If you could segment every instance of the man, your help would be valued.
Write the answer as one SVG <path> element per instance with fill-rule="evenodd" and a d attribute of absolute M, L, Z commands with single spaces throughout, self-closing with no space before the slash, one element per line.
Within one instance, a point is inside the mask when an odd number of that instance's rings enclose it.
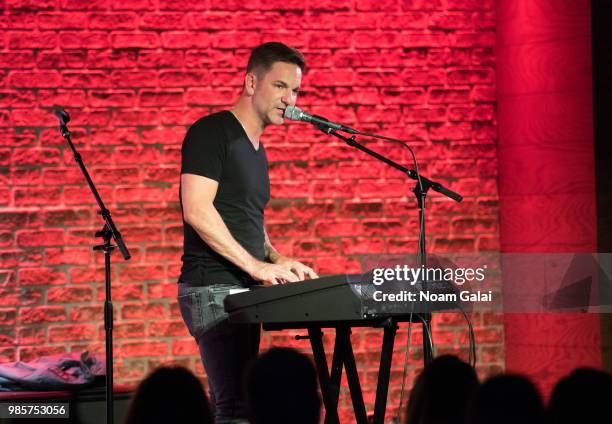
<path fill-rule="evenodd" d="M 302 54 L 282 43 L 266 43 L 253 49 L 247 66 L 242 95 L 232 109 L 201 118 L 190 127 L 182 147 L 181 197 L 184 225 L 184 250 L 178 297 L 182 316 L 191 334 L 197 341 L 209 383 L 217 423 L 244 423 L 246 414 L 242 400 L 242 376 L 246 363 L 258 353 L 260 326 L 235 326 L 229 324 L 223 308 L 223 300 L 230 290 L 263 283 L 276 284 L 318 277 L 312 269 L 297 261 L 282 255 L 274 249 L 264 229 L 264 209 L 270 197 L 268 163 L 260 137 L 267 125 L 282 125 L 285 107 L 295 104 L 305 64 Z"/>

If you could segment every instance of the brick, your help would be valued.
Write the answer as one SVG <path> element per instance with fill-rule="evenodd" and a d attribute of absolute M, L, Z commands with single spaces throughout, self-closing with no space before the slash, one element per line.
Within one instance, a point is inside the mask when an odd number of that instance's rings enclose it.
<path fill-rule="evenodd" d="M 355 185 L 351 182 L 348 181 L 344 182 L 315 182 L 312 187 L 313 198 L 350 198 L 354 197 L 355 191 Z"/>
<path fill-rule="evenodd" d="M 428 22 L 428 14 L 424 13 L 405 13 L 401 14 L 385 14 L 383 19 L 381 17 L 380 24 L 381 29 L 405 30 L 418 29 L 425 29 Z"/>
<path fill-rule="evenodd" d="M 361 86 L 371 87 L 374 84 L 387 87 L 390 86 L 403 86 L 405 85 L 401 75 L 396 71 L 381 71 L 359 70 L 356 75 L 355 85 L 361 89 Z M 353 85 L 352 84 L 345 84 L 347 85 Z"/>
<path fill-rule="evenodd" d="M 353 35 L 353 42 L 360 48 L 392 48 L 400 46 L 400 34 L 394 31 L 387 31 L 383 32 L 375 31 L 356 31 Z"/>
<path fill-rule="evenodd" d="M 64 248 L 49 248 L 45 249 L 45 263 L 48 265 L 86 265 L 89 263 L 92 256 L 91 249 L 86 247 L 82 248 L 71 248 L 68 247 Z"/>
<path fill-rule="evenodd" d="M 56 8 L 56 0 L 6 0 L 6 8 L 14 10 L 30 10 L 34 11 L 45 10 L 50 10 Z"/>
<path fill-rule="evenodd" d="M 157 318 L 164 315 L 165 308 L 163 303 L 158 303 L 150 302 L 145 305 L 139 302 L 140 303 L 126 303 L 121 306 L 121 318 L 126 319 L 134 319 Z"/>
<path fill-rule="evenodd" d="M 442 0 L 402 0 L 402 10 L 442 10 Z"/>
<path fill-rule="evenodd" d="M 18 147 L 30 145 L 34 144 L 36 140 L 37 136 L 33 130 L 23 129 L 16 129 L 12 128 L 8 130 L 0 130 L 0 146 L 5 146 Z"/>
<path fill-rule="evenodd" d="M 470 90 L 466 89 L 453 89 L 453 90 L 437 88 L 433 88 L 429 90 L 429 97 L 428 101 L 430 104 L 449 103 L 464 103 L 469 102 L 470 98 Z"/>
<path fill-rule="evenodd" d="M 424 102 L 425 96 L 425 90 L 417 88 L 411 89 L 407 89 L 384 88 L 381 93 L 382 100 L 383 104 L 387 104 L 391 105 L 398 104 L 402 105 L 407 104 L 420 104 Z"/>
<path fill-rule="evenodd" d="M 175 321 L 155 322 L 151 322 L 148 329 L 148 335 L 152 337 L 165 337 L 184 336 L 189 333 L 187 333 L 185 323 L 181 320 L 173 320 Z"/>
<path fill-rule="evenodd" d="M 17 166 L 41 166 L 55 165 L 59 163 L 59 151 L 56 149 L 51 149 L 43 148 L 34 150 L 29 148 L 16 148 L 13 150 L 12 161 L 12 165 Z"/>
<path fill-rule="evenodd" d="M 112 112 L 111 119 L 114 125 L 137 126 L 144 126 L 149 125 L 153 122 L 159 122 L 159 111 L 156 109 L 145 109 L 135 110 L 126 109 L 122 110 L 115 110 Z M 120 158 L 118 163 L 123 164 L 128 163 Z"/>
<path fill-rule="evenodd" d="M 159 75 L 159 85 L 162 87 L 175 87 L 198 86 L 204 86 L 209 84 L 210 80 L 209 72 L 205 71 L 161 71 Z"/>
<path fill-rule="evenodd" d="M 176 10 L 187 11 L 204 10 L 209 7 L 208 3 L 197 0 L 159 0 L 159 10 L 165 11 L 166 10 Z M 211 9 L 215 9 L 214 5 L 210 5 Z M 230 3 L 228 2 L 222 2 L 225 3 Z"/>
<path fill-rule="evenodd" d="M 222 31 L 211 34 L 210 44 L 213 48 L 224 49 L 247 48 L 252 48 L 258 46 L 262 41 L 261 35 L 257 32 L 237 31 Z"/>
<path fill-rule="evenodd" d="M 338 243 L 334 240 L 327 241 L 318 239 L 312 240 L 301 240 L 295 241 L 292 250 L 294 256 L 303 257 L 312 256 L 310 257 L 330 256 L 337 255 L 339 253 Z"/>
<path fill-rule="evenodd" d="M 488 10 L 493 9 L 493 0 L 447 0 L 447 6 L 448 10 L 468 10 L 472 11 L 477 10 Z"/>
<path fill-rule="evenodd" d="M 103 10 L 107 9 L 109 0 L 61 0 L 60 5 L 61 8 L 67 10 Z"/>
<path fill-rule="evenodd" d="M 59 36 L 59 43 L 63 49 L 106 49 L 110 47 L 110 42 L 108 32 L 104 32 L 62 31 Z"/>
<path fill-rule="evenodd" d="M 33 68 L 35 65 L 34 56 L 33 52 L 4 52 L 0 54 L 0 67 L 10 69 L 29 68 Z"/>
<path fill-rule="evenodd" d="M 84 322 L 99 321 L 103 319 L 103 305 L 88 305 L 86 306 L 77 306 L 70 308 L 69 316 L 72 322 Z M 116 317 L 116 306 L 115 311 L 114 317 Z"/>
<path fill-rule="evenodd" d="M 18 347 L 18 359 L 23 362 L 27 362 L 32 361 L 41 357 L 64 353 L 67 351 L 67 347 L 63 345 L 59 346 L 50 346 Z"/>
<path fill-rule="evenodd" d="M 92 145 L 112 146 L 115 145 L 136 145 L 139 141 L 139 135 L 136 128 L 117 128 L 115 129 L 100 129 L 89 135 L 89 140 Z M 122 174 L 122 177 L 127 177 L 127 174 Z M 129 170 L 134 170 L 130 166 Z M 99 168 L 96 168 L 96 173 Z M 121 170 L 126 168 L 120 168 Z"/>
<path fill-rule="evenodd" d="M 14 190 L 14 202 L 16 206 L 46 206 L 59 205 L 61 197 L 61 192 L 59 188 L 18 188 Z"/>
<path fill-rule="evenodd" d="M 178 13 L 143 13 L 139 15 L 140 20 L 139 25 L 141 29 L 160 30 L 169 30 L 173 29 L 180 30 L 185 29 L 187 21 L 191 23 L 193 19 L 192 14 Z M 208 14 L 205 14 L 201 20 L 204 22 Z M 196 27 L 192 29 L 208 29 L 205 27 L 200 28 Z"/>
<path fill-rule="evenodd" d="M 93 90 L 88 92 L 88 102 L 89 106 L 98 108 L 107 107 L 133 107 L 135 103 L 135 94 L 131 91 L 121 91 L 117 90 L 107 91 L 97 91 Z"/>
<path fill-rule="evenodd" d="M 159 47 L 159 37 L 157 33 L 153 32 L 141 32 L 137 33 L 123 32 L 115 32 L 111 34 L 111 44 L 112 48 L 118 49 L 141 48 L 155 48 Z"/>
<path fill-rule="evenodd" d="M 348 274 L 361 272 L 360 266 L 358 260 L 339 256 L 335 257 L 324 257 L 317 260 L 315 270 L 319 275 L 343 273 Z"/>
<path fill-rule="evenodd" d="M 467 29 L 471 28 L 473 24 L 472 21 L 472 14 L 468 12 L 462 13 L 455 13 L 445 12 L 443 13 L 434 13 L 430 15 L 429 20 L 428 27 L 433 30 L 444 30 Z"/>
<path fill-rule="evenodd" d="M 17 306 L 21 307 L 38 303 L 42 297 L 40 290 L 33 288 L 7 288 L 0 289 L 0 305 L 5 306 Z M 7 283 L 5 281 L 0 278 L 3 283 Z"/>
<path fill-rule="evenodd" d="M 14 326 L 16 323 L 17 314 L 17 310 L 14 308 L 0 308 L 0 326 Z M 0 344 L 4 344 L 4 342 L 0 341 Z"/>
<path fill-rule="evenodd" d="M 201 13 L 190 13 L 186 16 L 189 29 L 204 30 L 225 30 L 229 28 L 243 29 L 235 25 L 235 14 L 223 12 L 221 13 L 213 13 L 209 12 Z M 259 29 L 263 29 L 266 27 L 259 27 Z M 185 18 L 185 15 L 181 16 Z"/>
<path fill-rule="evenodd" d="M 495 72 L 491 69 L 457 69 L 448 71 L 448 83 L 451 85 L 478 84 L 495 83 Z"/>
<path fill-rule="evenodd" d="M 124 29 L 136 29 L 138 21 L 137 15 L 134 13 L 90 13 L 87 18 L 89 28 L 110 31 Z"/>
<path fill-rule="evenodd" d="M 153 0 L 120 0 L 122 1 L 113 0 L 112 5 L 113 10 L 133 10 L 138 12 L 148 10 L 154 10 L 157 3 Z"/>
<path fill-rule="evenodd" d="M 309 48 L 315 49 L 332 48 L 351 48 L 352 32 L 346 31 L 336 31 L 332 32 L 328 31 L 314 31 L 309 34 L 308 44 Z"/>
<path fill-rule="evenodd" d="M 48 330 L 48 341 L 51 343 L 86 340 L 91 340 L 96 335 L 94 324 L 70 324 L 72 325 L 50 326 Z"/>
<path fill-rule="evenodd" d="M 80 283 L 103 282 L 105 277 L 104 270 L 103 266 L 99 268 L 79 267 L 70 267 L 69 270 L 69 274 L 70 282 L 74 284 Z"/>
<path fill-rule="evenodd" d="M 144 323 L 134 323 L 131 322 L 127 323 L 120 323 L 116 325 L 115 324 L 114 333 L 118 339 L 131 338 L 141 338 L 145 337 L 145 327 Z"/>
<path fill-rule="evenodd" d="M 226 89 L 188 89 L 186 93 L 186 103 L 189 105 L 201 106 L 208 105 L 232 105 L 237 99 L 238 92 L 237 94 L 234 90 Z"/>
<path fill-rule="evenodd" d="M 437 48 L 428 50 L 428 61 L 431 66 L 439 67 L 458 66 L 468 66 L 471 62 L 470 53 L 470 49 L 447 48 L 441 49 Z"/>
<path fill-rule="evenodd" d="M 21 32 L 7 32 L 7 42 L 9 49 L 52 49 L 58 47 L 58 36 L 53 32 L 46 31 L 44 32 L 23 31 Z"/>
<path fill-rule="evenodd" d="M 42 51 L 38 56 L 36 63 L 37 68 L 50 69 L 79 69 L 85 67 L 85 61 L 86 55 L 84 51 L 50 52 Z M 66 102 L 64 104 L 68 104 L 72 105 L 72 103 Z M 62 103 L 59 99 L 57 103 L 62 104 Z"/>
<path fill-rule="evenodd" d="M 142 68 L 153 68 L 157 69 L 164 68 L 175 68 L 177 63 L 183 63 L 184 53 L 180 51 L 160 51 L 162 52 L 141 50 L 138 53 L 138 66 Z"/>
<path fill-rule="evenodd" d="M 38 13 L 38 25 L 40 29 L 47 30 L 54 30 L 85 29 L 87 26 L 87 14 L 80 12 L 72 12 L 62 11 L 64 12 Z"/>
<path fill-rule="evenodd" d="M 24 307 L 19 309 L 19 320 L 21 324 L 29 325 L 30 324 L 41 324 L 55 322 L 61 322 L 66 320 L 66 310 L 64 307 L 56 306 L 39 306 L 35 307 Z"/>
<path fill-rule="evenodd" d="M 171 204 L 166 207 L 160 207 L 152 206 L 145 209 L 145 220 L 148 222 L 166 222 L 171 223 L 180 220 L 181 214 L 180 208 L 178 204 Z"/>
<path fill-rule="evenodd" d="M 178 289 L 175 278 L 172 283 L 166 284 L 148 284 L 148 295 L 149 299 L 161 299 L 165 298 L 175 299 L 177 296 Z"/>
<path fill-rule="evenodd" d="M 491 48 L 476 48 L 472 50 L 470 64 L 477 66 L 494 66 L 496 61 L 495 51 Z"/>
<path fill-rule="evenodd" d="M 361 11 L 367 12 L 374 11 L 385 11 L 389 12 L 396 11 L 399 6 L 398 2 L 393 0 L 360 0 L 356 5 L 356 10 Z"/>
<path fill-rule="evenodd" d="M 61 85 L 65 88 L 102 88 L 111 86 L 110 79 L 108 73 L 99 71 L 89 72 L 90 71 L 76 72 L 71 71 L 67 72 L 63 72 Z"/>
<path fill-rule="evenodd" d="M 495 44 L 495 31 L 479 31 L 481 32 L 465 33 L 456 33 L 450 36 L 450 45 L 457 47 L 490 47 L 492 48 Z"/>
<path fill-rule="evenodd" d="M 151 168 L 146 170 L 144 178 L 144 181 L 148 183 L 149 182 L 157 183 L 162 182 L 172 183 L 176 183 L 177 179 L 180 174 L 180 167 L 157 167 L 155 168 Z"/>
<path fill-rule="evenodd" d="M 201 69 L 209 67 L 224 68 L 228 68 L 233 67 L 236 62 L 235 56 L 232 51 L 212 50 L 193 50 L 191 49 L 185 52 L 184 65 L 188 68 L 194 68 Z"/>
<path fill-rule="evenodd" d="M 109 51 L 89 50 L 87 54 L 85 65 L 89 70 L 94 69 L 105 69 L 110 68 L 114 69 L 125 68 L 131 68 L 136 67 L 137 61 L 137 52 L 130 50 L 113 50 Z"/>
<path fill-rule="evenodd" d="M 168 344 L 165 342 L 147 342 L 138 341 L 134 342 L 123 342 L 118 350 L 118 357 L 145 357 L 150 356 L 157 357 L 167 355 L 169 351 Z"/>
<path fill-rule="evenodd" d="M 9 79 L 9 84 L 14 87 L 21 88 L 36 88 L 55 87 L 59 85 L 60 75 L 56 72 L 48 71 L 50 72 L 38 72 L 34 71 L 30 72 L 24 71 L 15 71 L 10 74 Z"/>
<path fill-rule="evenodd" d="M 9 270 L 0 271 L 0 283 L 5 286 L 10 286 L 15 285 L 16 281 L 16 275 L 15 271 Z M 10 232 L 0 232 L 0 246 L 4 247 L 8 247 L 13 245 Z"/>
<path fill-rule="evenodd" d="M 172 356 L 195 356 L 199 355 L 199 351 L 197 343 L 190 337 L 188 338 L 172 340 Z"/>
<path fill-rule="evenodd" d="M 50 268 L 25 268 L 21 267 L 18 272 L 18 279 L 20 284 L 24 286 L 27 285 L 37 285 L 60 284 L 66 284 L 66 273 L 63 271 Z"/>
<path fill-rule="evenodd" d="M 164 275 L 164 268 L 160 265 L 132 265 L 119 270 L 119 280 L 123 282 L 146 281 L 162 280 Z M 125 231 L 125 236 L 127 240 L 129 235 L 133 242 L 138 240 L 138 238 L 130 235 L 129 231 Z M 159 229 L 157 229 L 156 233 L 160 233 Z M 147 241 L 154 241 L 151 239 Z M 157 241 L 161 243 L 161 240 Z"/>
<path fill-rule="evenodd" d="M 140 106 L 148 107 L 157 106 L 180 106 L 184 104 L 183 94 L 183 90 L 140 90 L 138 102 Z"/>
<path fill-rule="evenodd" d="M 143 284 L 125 284 L 119 279 L 114 279 L 112 286 L 112 295 L 113 299 L 118 301 L 135 300 L 142 300 L 144 296 Z M 105 298 L 105 290 L 104 286 L 100 285 L 97 291 L 97 299 L 99 302 L 103 302 Z M 99 261 L 102 263 L 104 261 Z"/>
<path fill-rule="evenodd" d="M 448 45 L 448 41 L 447 37 L 444 33 L 436 32 L 430 33 L 408 33 L 402 35 L 401 44 L 404 48 L 436 47 L 439 47 Z"/>
<path fill-rule="evenodd" d="M 165 32 L 161 34 L 161 43 L 164 48 L 169 49 L 190 49 L 207 48 L 210 44 L 210 38 L 208 33 L 204 32 L 184 32 Z"/>
<path fill-rule="evenodd" d="M 119 87 L 133 88 L 136 87 L 155 87 L 157 84 L 157 76 L 155 72 L 147 71 L 114 71 L 111 75 L 112 82 L 114 86 Z"/>

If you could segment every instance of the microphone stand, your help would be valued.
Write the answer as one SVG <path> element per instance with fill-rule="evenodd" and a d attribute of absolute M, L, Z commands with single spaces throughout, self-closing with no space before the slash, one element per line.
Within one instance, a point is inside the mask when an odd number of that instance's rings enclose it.
<path fill-rule="evenodd" d="M 419 262 L 417 266 L 426 268 L 427 264 L 425 235 L 425 203 L 427 192 L 431 189 L 444 195 L 458 202 L 463 200 L 462 196 L 439 183 L 422 176 L 414 170 L 407 168 L 384 156 L 364 146 L 356 141 L 355 135 L 348 137 L 338 133 L 336 130 L 324 124 L 315 124 L 316 127 L 323 132 L 334 136 L 342 140 L 350 146 L 358 149 L 402 172 L 412 179 L 417 181 L 413 192 L 416 197 L 419 210 L 420 231 L 418 253 L 419 251 Z M 424 360 L 425 364 L 430 363 L 433 358 L 431 335 L 429 331 L 423 331 L 423 338 Z M 362 135 L 406 144 L 403 141 L 383 136 L 371 134 L 366 134 L 352 129 L 351 134 Z M 420 314 L 426 329 L 431 329 L 431 313 L 426 313 Z M 423 282 L 423 288 L 425 288 L 425 279 Z"/>
<path fill-rule="evenodd" d="M 112 220 L 111 213 L 105 206 L 82 160 L 72 141 L 66 124 L 70 121 L 69 115 L 61 108 L 54 111 L 60 122 L 60 133 L 67 141 L 72 151 L 74 158 L 82 172 L 94 196 L 99 208 L 99 213 L 105 222 L 100 230 L 95 233 L 95 237 L 101 237 L 104 244 L 93 246 L 95 251 L 104 251 L 105 259 L 105 292 L 104 315 L 106 362 L 106 424 L 113 424 L 114 418 L 113 371 L 113 308 L 111 298 L 111 254 L 115 247 L 118 247 L 124 259 L 128 260 L 132 257 L 122 238 L 121 234 Z M 110 244 L 113 239 L 116 245 Z"/>

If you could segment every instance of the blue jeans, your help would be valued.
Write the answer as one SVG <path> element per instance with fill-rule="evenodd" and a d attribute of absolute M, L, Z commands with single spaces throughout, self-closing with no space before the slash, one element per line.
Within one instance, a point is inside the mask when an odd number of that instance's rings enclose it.
<path fill-rule="evenodd" d="M 231 289 L 243 287 L 239 285 L 225 284 L 217 284 L 206 286 L 192 286 L 179 282 L 178 302 L 183 319 L 190 333 L 198 344 L 203 365 L 206 372 L 211 393 L 211 402 L 214 412 L 216 424 L 246 424 L 247 413 L 243 399 L 243 376 L 246 366 L 251 359 L 257 356 L 260 338 L 260 325 L 238 325 L 230 324 L 223 306 L 223 301 Z"/>

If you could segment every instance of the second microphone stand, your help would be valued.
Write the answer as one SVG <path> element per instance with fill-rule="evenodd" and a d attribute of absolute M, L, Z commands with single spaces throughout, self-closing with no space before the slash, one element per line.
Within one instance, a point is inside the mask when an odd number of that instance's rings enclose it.
<path fill-rule="evenodd" d="M 111 214 L 104 204 L 82 160 L 71 139 L 67 126 L 70 118 L 67 112 L 62 109 L 58 109 L 54 112 L 60 123 L 60 133 L 67 141 L 76 161 L 84 176 L 92 192 L 99 207 L 99 213 L 105 222 L 101 229 L 95 233 L 95 237 L 101 237 L 104 244 L 94 246 L 94 250 L 103 251 L 105 256 L 105 298 L 104 309 L 106 382 L 106 424 L 112 424 L 114 420 L 113 373 L 113 309 L 111 295 L 111 254 L 115 247 L 118 247 L 124 259 L 129 260 L 131 256 L 129 251 L 122 238 L 121 234 L 112 220 Z M 111 244 L 112 239 L 117 246 Z"/>

